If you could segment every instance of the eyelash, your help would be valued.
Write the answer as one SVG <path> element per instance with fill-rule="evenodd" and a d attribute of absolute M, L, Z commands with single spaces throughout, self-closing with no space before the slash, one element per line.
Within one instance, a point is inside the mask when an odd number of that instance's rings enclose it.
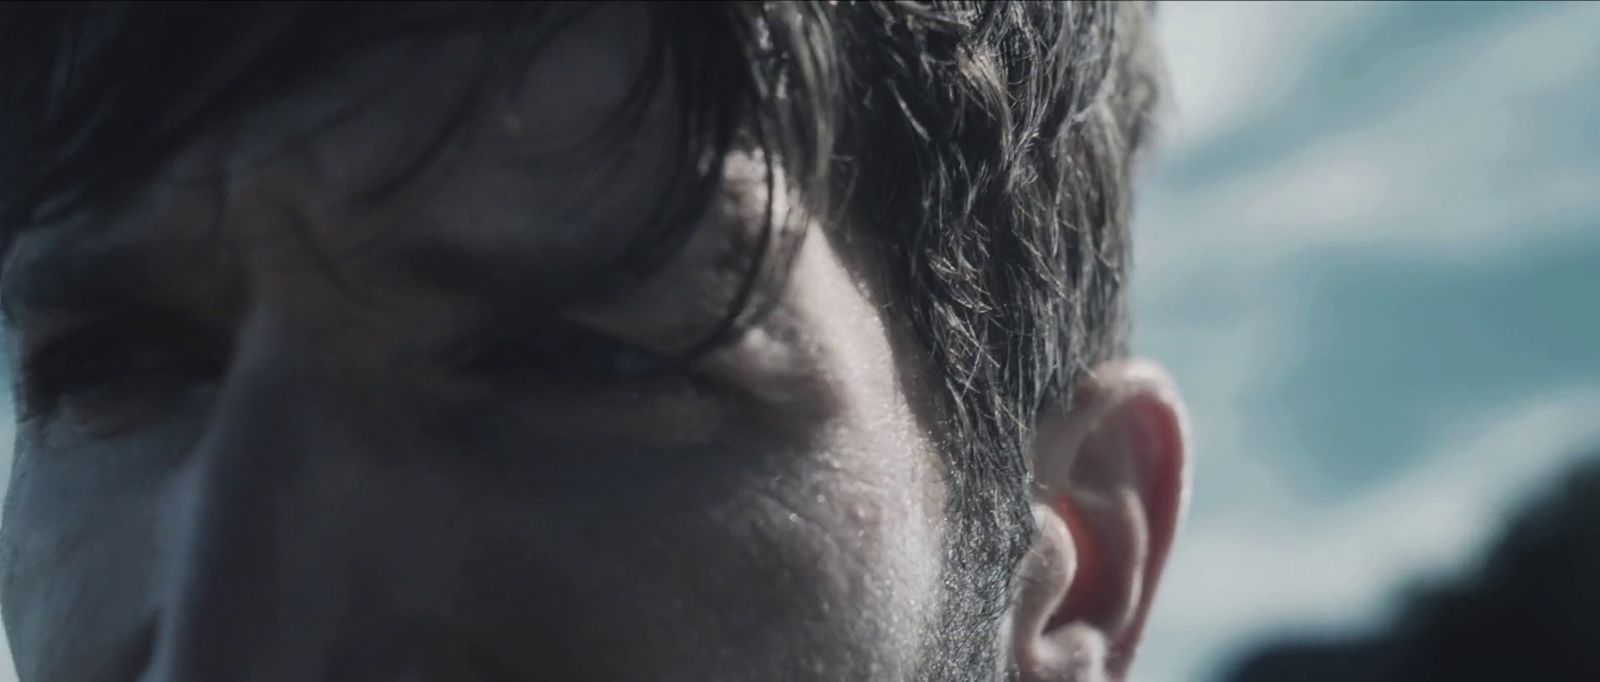
<path fill-rule="evenodd" d="M 509 378 L 526 378 L 528 374 L 536 374 L 541 380 L 564 384 L 601 384 L 646 382 L 688 372 L 682 363 L 593 331 L 557 323 L 533 333 L 506 336 L 475 347 L 452 364 L 462 373 L 494 379 Z"/>
<path fill-rule="evenodd" d="M 136 382 L 174 379 L 180 382 L 203 383 L 218 380 L 223 369 L 223 355 L 206 343 L 183 335 L 181 323 L 152 319 L 102 321 L 71 333 L 31 354 L 23 361 L 23 419 L 54 413 L 63 401 L 90 395 L 97 391 L 140 388 Z"/>
<path fill-rule="evenodd" d="M 184 334 L 182 325 L 156 319 L 100 322 L 71 333 L 27 356 L 22 364 L 21 419 L 56 415 L 66 400 L 79 409 L 79 417 L 93 421 L 106 414 L 104 421 L 120 424 L 127 419 L 117 417 L 135 404 L 141 409 L 153 408 L 176 391 L 219 381 L 226 368 L 227 354 L 198 333 Z M 454 370 L 509 391 L 527 390 L 530 386 L 552 386 L 565 391 L 624 388 L 702 390 L 703 384 L 682 360 L 669 358 L 577 326 L 554 323 L 534 333 L 507 336 L 476 346 L 453 362 Z"/>

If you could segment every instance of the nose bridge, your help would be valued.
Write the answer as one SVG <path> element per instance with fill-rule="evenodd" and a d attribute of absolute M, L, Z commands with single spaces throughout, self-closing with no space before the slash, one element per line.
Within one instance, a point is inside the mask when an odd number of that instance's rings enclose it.
<path fill-rule="evenodd" d="M 202 680 L 255 680 L 317 679 L 321 645 L 345 612 L 337 585 L 346 578 L 339 543 L 322 541 L 322 524 L 333 516 L 335 500 L 316 491 L 327 460 L 336 456 L 337 417 L 327 413 L 327 381 L 304 344 L 272 343 L 258 335 L 254 346 L 243 348 L 217 399 L 207 431 L 192 454 L 169 513 L 169 559 L 160 624 L 147 682 L 198 682 Z"/>

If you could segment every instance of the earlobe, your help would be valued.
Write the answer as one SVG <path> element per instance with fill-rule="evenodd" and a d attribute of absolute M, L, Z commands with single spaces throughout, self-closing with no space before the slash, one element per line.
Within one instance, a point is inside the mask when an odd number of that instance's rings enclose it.
<path fill-rule="evenodd" d="M 1169 378 L 1157 367 L 1146 363 L 1120 362 L 1103 366 L 1077 387 L 1072 409 L 1040 417 L 1032 453 L 1035 484 L 1033 503 L 1040 533 L 1024 565 L 1013 624 L 1017 662 L 1025 680 L 1054 681 L 1119 679 L 1124 675 L 1141 632 L 1159 575 L 1182 515 L 1188 477 L 1181 403 Z"/>

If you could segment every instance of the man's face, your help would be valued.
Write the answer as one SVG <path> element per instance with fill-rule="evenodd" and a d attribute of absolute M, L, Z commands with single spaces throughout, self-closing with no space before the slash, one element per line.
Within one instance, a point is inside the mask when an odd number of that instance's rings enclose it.
<path fill-rule="evenodd" d="M 673 113 L 665 95 L 617 146 L 571 151 L 624 97 L 644 57 L 639 16 L 602 9 L 566 30 L 541 52 L 516 99 L 476 118 L 427 171 L 371 201 L 352 198 L 401 171 L 449 116 L 475 66 L 468 38 L 417 56 L 399 48 L 366 54 L 331 78 L 196 140 L 126 205 L 24 234 L 6 262 L 3 276 L 21 419 L 3 543 L 5 616 L 23 679 L 62 682 L 117 680 L 539 680 L 893 679 L 913 673 L 940 604 L 944 498 L 931 439 L 905 334 L 880 317 L 870 277 L 823 225 L 811 228 L 773 312 L 736 340 L 679 367 L 668 361 L 718 325 L 743 274 L 728 255 L 748 252 L 767 214 L 765 164 L 751 154 L 730 157 L 727 181 L 688 244 L 643 286 L 591 295 L 656 207 L 674 164 Z M 355 101 L 361 105 L 312 135 L 305 132 Z"/>

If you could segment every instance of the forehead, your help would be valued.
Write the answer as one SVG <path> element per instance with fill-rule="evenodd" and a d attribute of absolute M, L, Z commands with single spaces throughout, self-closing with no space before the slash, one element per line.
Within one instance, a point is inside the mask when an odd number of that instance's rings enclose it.
<path fill-rule="evenodd" d="M 676 144 L 674 83 L 650 53 L 650 19 L 638 5 L 557 8 L 525 33 L 538 36 L 536 44 L 516 46 L 523 53 L 510 74 L 500 72 L 506 43 L 479 30 L 432 35 L 424 40 L 397 40 L 368 48 L 298 84 L 288 95 L 267 100 L 184 144 L 123 203 L 37 231 L 80 250 L 147 239 L 205 241 L 219 234 L 245 244 L 279 241 L 288 233 L 310 231 L 321 248 L 334 252 L 354 249 L 378 239 L 421 245 L 451 243 L 457 250 L 489 256 L 520 255 L 529 270 L 552 270 L 605 260 L 658 213 L 674 170 Z"/>
<path fill-rule="evenodd" d="M 246 282 L 269 260 L 298 260 L 300 269 L 325 267 L 329 253 L 354 282 L 396 297 L 430 297 L 440 286 L 479 299 L 489 284 L 505 298 L 566 301 L 623 283 L 616 265 L 656 230 L 680 230 L 688 240 L 670 247 L 668 268 L 650 271 L 650 288 L 677 295 L 671 305 L 651 305 L 656 296 L 634 296 L 632 307 L 664 317 L 685 336 L 699 336 L 735 306 L 739 281 L 757 265 L 769 217 L 762 159 L 745 153 L 728 158 L 721 187 L 693 222 L 657 225 L 681 196 L 681 118 L 673 75 L 652 50 L 650 16 L 638 5 L 598 5 L 561 18 L 509 80 L 487 85 L 485 55 L 495 55 L 485 35 L 471 32 L 373 48 L 188 144 L 126 205 L 25 234 L 7 261 L 4 290 L 8 311 L 34 273 L 91 273 L 103 263 L 134 264 L 152 277 L 128 284 L 142 290 L 213 292 L 230 302 L 205 305 L 223 310 L 268 284 Z M 308 243 L 319 258 L 304 258 Z"/>
<path fill-rule="evenodd" d="M 638 221 L 626 203 L 600 200 L 604 192 L 632 195 L 659 189 L 674 142 L 670 75 L 648 61 L 648 16 L 635 5 L 601 5 L 545 18 L 559 30 L 530 26 L 527 33 L 540 36 L 510 74 L 500 74 L 503 42 L 480 31 L 429 37 L 424 41 L 387 43 L 362 52 L 291 93 L 251 110 L 216 133 L 199 138 L 179 155 L 159 179 L 177 187 L 216 188 L 237 203 L 259 199 L 258 191 L 311 212 L 370 214 L 369 220 L 328 220 L 329 225 L 373 221 L 397 226 L 448 225 L 455 235 L 468 240 L 513 227 L 508 219 L 549 216 L 546 227 L 585 231 L 604 225 L 619 227 Z M 665 86 L 641 104 L 633 95 L 654 82 Z M 362 234 L 334 235 L 329 240 L 361 239 Z M 606 122 L 624 121 L 630 125 L 607 128 Z"/>

